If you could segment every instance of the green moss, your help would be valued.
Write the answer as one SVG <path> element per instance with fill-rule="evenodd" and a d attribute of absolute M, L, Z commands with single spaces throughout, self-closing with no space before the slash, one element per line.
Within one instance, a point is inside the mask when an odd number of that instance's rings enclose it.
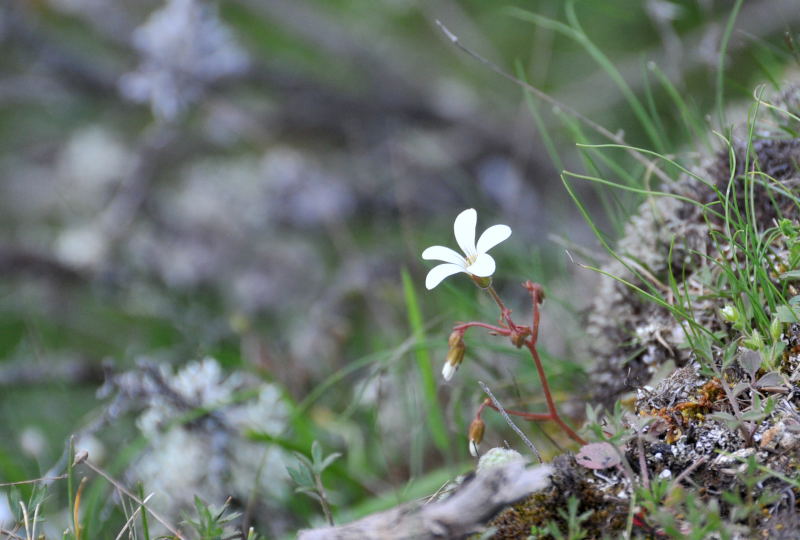
<path fill-rule="evenodd" d="M 625 528 L 628 512 L 628 506 L 610 496 L 601 489 L 600 485 L 589 481 L 591 472 L 577 464 L 572 456 L 561 456 L 554 461 L 556 471 L 553 477 L 553 485 L 547 490 L 532 495 L 498 515 L 489 525 L 497 530 L 491 537 L 496 540 L 525 538 L 529 535 L 532 527 L 543 528 L 554 521 L 562 531 L 566 531 L 566 523 L 558 509 L 567 509 L 567 501 L 571 495 L 579 500 L 578 512 L 582 513 L 591 510 L 591 514 L 582 524 L 591 539 L 621 532 Z"/>

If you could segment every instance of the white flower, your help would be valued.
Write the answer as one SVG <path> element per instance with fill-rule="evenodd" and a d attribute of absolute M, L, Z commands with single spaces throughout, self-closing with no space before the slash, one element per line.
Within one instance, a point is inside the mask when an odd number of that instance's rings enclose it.
<path fill-rule="evenodd" d="M 506 225 L 494 225 L 485 230 L 476 243 L 475 234 L 477 215 L 476 211 L 470 208 L 460 213 L 456 218 L 454 224 L 454 233 L 456 240 L 464 255 L 444 246 L 431 246 L 423 251 L 422 258 L 426 260 L 437 260 L 445 262 L 430 270 L 426 278 L 426 286 L 429 290 L 434 288 L 443 280 L 449 276 L 461 272 L 480 278 L 487 278 L 493 274 L 496 266 L 493 258 L 487 254 L 488 250 L 505 240 L 511 235 L 511 229 Z"/>

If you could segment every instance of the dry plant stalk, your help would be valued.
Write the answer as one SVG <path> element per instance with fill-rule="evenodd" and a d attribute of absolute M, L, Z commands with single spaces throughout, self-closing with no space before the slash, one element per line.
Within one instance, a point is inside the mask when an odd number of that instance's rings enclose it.
<path fill-rule="evenodd" d="M 486 522 L 504 508 L 534 492 L 548 487 L 553 468 L 549 465 L 540 465 L 526 469 L 523 463 L 517 462 L 508 465 L 488 468 L 467 477 L 461 485 L 448 498 L 427 504 L 416 502 L 403 505 L 367 517 L 347 525 L 300 531 L 298 540 L 426 540 L 463 538 L 480 531 Z"/>

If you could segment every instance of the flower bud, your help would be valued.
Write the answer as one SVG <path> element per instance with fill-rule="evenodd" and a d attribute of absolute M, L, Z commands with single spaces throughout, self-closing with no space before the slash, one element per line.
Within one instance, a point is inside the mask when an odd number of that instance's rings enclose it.
<path fill-rule="evenodd" d="M 789 219 L 784 218 L 779 221 L 778 225 L 780 230 L 782 234 L 788 238 L 794 238 L 797 233 L 797 229 Z"/>
<path fill-rule="evenodd" d="M 469 427 L 469 448 L 470 454 L 474 457 L 478 457 L 478 447 L 483 438 L 485 430 L 485 422 L 479 417 L 474 418 Z"/>
<path fill-rule="evenodd" d="M 740 314 L 737 308 L 731 304 L 726 304 L 720 311 L 722 318 L 726 321 L 730 323 L 735 324 L 740 320 Z"/>
<path fill-rule="evenodd" d="M 743 341 L 743 344 L 749 349 L 758 351 L 764 348 L 764 343 L 762 338 L 760 334 L 757 329 L 754 329 L 748 338 Z"/>
<path fill-rule="evenodd" d="M 453 331 L 448 339 L 449 349 L 446 358 L 445 364 L 442 370 L 442 374 L 446 382 L 450 380 L 462 362 L 463 360 L 466 349 L 463 339 L 463 335 L 461 332 Z"/>
<path fill-rule="evenodd" d="M 530 333 L 529 329 L 525 327 L 516 327 L 511 329 L 511 332 L 509 336 L 510 340 L 515 347 L 520 348 L 525 344 L 525 341 Z"/>
<path fill-rule="evenodd" d="M 772 319 L 769 330 L 771 338 L 772 338 L 773 342 L 778 342 L 781 338 L 783 331 L 783 326 L 780 320 L 776 317 Z"/>

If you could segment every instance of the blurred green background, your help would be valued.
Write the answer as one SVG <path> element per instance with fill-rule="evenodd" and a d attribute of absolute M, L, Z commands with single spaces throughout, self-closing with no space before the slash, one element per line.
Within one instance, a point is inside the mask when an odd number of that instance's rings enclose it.
<path fill-rule="evenodd" d="M 708 131 L 723 128 L 717 112 L 745 107 L 757 83 L 776 87 L 796 65 L 795 40 L 800 14 L 792 0 L 744 1 L 734 24 L 725 32 L 737 3 L 724 0 L 569 2 L 232 0 L 178 0 L 117 3 L 100 0 L 10 0 L 0 5 L 0 433 L 0 484 L 63 473 L 66 442 L 73 433 L 90 448 L 91 458 L 131 485 L 148 481 L 145 462 L 156 458 L 169 470 L 170 430 L 181 433 L 181 449 L 202 440 L 214 449 L 207 466 L 220 469 L 163 489 L 195 492 L 218 505 L 229 495 L 261 533 L 273 538 L 322 521 L 316 502 L 293 491 L 284 466 L 294 463 L 292 450 L 308 454 L 314 439 L 328 452 L 344 454 L 323 476 L 339 522 L 430 493 L 469 466 L 465 429 L 483 396 L 475 381 L 484 380 L 507 405 L 539 411 L 543 403 L 534 371 L 521 353 L 489 336 L 468 335 L 468 361 L 449 385 L 439 377 L 450 326 L 457 321 L 497 319 L 493 305 L 462 277 L 425 292 L 422 250 L 433 243 L 455 247 L 451 221 L 463 208 L 478 208 L 480 230 L 497 222 L 510 225 L 515 234 L 492 252 L 498 262 L 495 285 L 521 320 L 528 318 L 522 281 L 529 278 L 546 285 L 542 351 L 563 409 L 578 419 L 584 406 L 577 394 L 591 360 L 582 356 L 582 316 L 597 277 L 573 264 L 564 249 L 591 261 L 603 256 L 560 181 L 562 169 L 644 184 L 648 171 L 622 154 L 609 163 L 574 142 L 608 142 L 561 108 L 542 102 L 454 46 L 434 22 L 439 19 L 467 47 L 637 146 L 668 154 L 691 166 L 710 152 Z M 607 237 L 619 236 L 626 217 L 641 201 L 629 194 L 574 185 Z M 96 538 L 116 534 L 126 519 L 110 485 L 93 477 L 86 509 Z M 240 445 L 258 454 L 266 482 L 240 487 L 235 459 Z M 55 481 L 46 504 L 50 534 L 65 529 L 66 485 Z M 546 426 L 524 426 L 548 456 L 569 445 Z M 500 419 L 490 418 L 486 446 L 520 443 Z M 216 412 L 198 424 L 175 415 L 202 406 Z M 8 507 L 0 494 L 0 526 L 12 527 Z M 210 356 L 219 362 L 189 365 Z"/>

